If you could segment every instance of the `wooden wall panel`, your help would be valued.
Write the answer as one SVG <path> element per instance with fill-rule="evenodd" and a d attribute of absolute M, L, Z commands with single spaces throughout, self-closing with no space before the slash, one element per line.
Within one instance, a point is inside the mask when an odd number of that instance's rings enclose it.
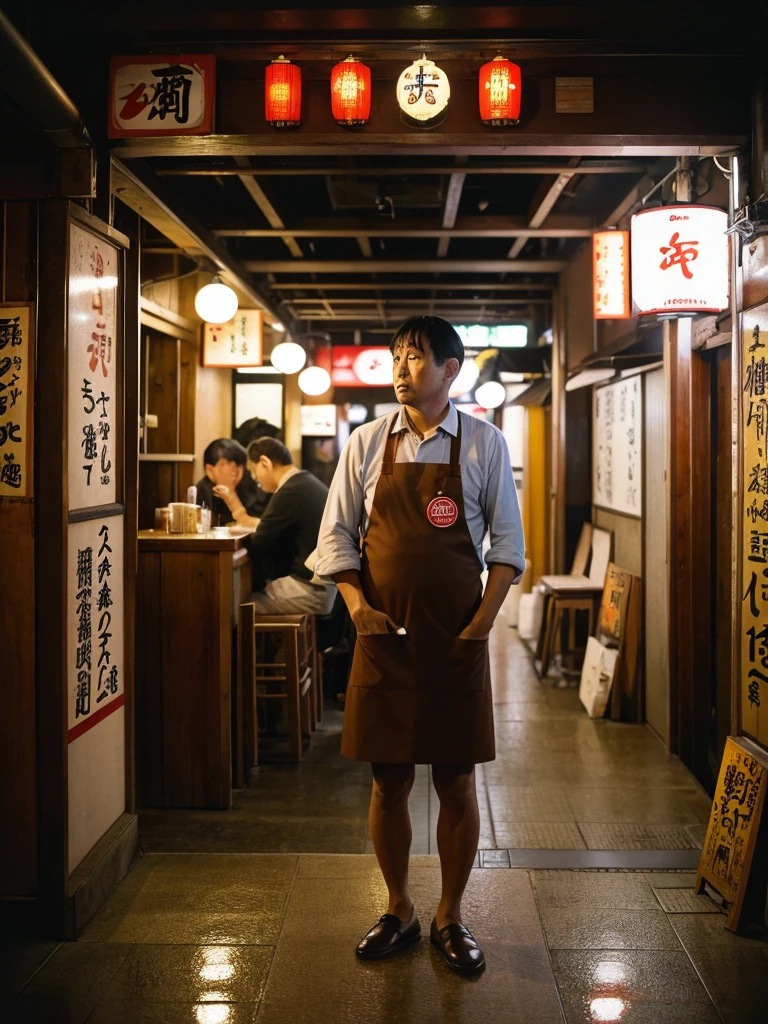
<path fill-rule="evenodd" d="M 31 897 L 37 893 L 37 804 L 35 666 L 35 572 L 34 543 L 35 507 L 33 499 L 0 498 L 0 619 L 3 629 L 3 652 L 0 682 L 3 698 L 3 713 L 0 717 L 0 819 L 0 896 Z M 3 229 L 0 233 L 0 290 L 4 301 L 36 301 L 37 252 L 36 247 L 37 215 L 35 203 L 24 201 L 0 203 L 0 216 Z"/>

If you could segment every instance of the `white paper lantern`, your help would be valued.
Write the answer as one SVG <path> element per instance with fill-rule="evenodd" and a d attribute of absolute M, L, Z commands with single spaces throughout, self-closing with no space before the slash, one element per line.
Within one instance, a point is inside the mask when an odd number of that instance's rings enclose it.
<path fill-rule="evenodd" d="M 214 324 L 224 324 L 231 320 L 236 314 L 238 307 L 238 299 L 235 290 L 215 278 L 212 283 L 206 285 L 199 290 L 195 298 L 195 309 L 199 317 L 206 322 Z"/>
<path fill-rule="evenodd" d="M 479 378 L 479 368 L 476 362 L 473 358 L 466 358 L 457 376 L 451 386 L 449 393 L 449 397 L 454 398 L 458 398 L 470 392 Z"/>
<path fill-rule="evenodd" d="M 729 279 L 727 213 L 717 208 L 688 204 L 675 204 L 665 207 L 642 211 L 631 218 L 631 269 L 633 312 L 639 314 L 715 313 L 727 309 L 729 302 Z"/>
<path fill-rule="evenodd" d="M 270 359 L 273 367 L 284 374 L 295 374 L 305 365 L 307 356 L 305 350 L 295 342 L 282 342 L 273 348 Z"/>
<path fill-rule="evenodd" d="M 305 394 L 312 396 L 318 396 L 326 393 L 331 388 L 331 377 L 327 370 L 321 367 L 315 366 L 310 366 L 301 372 L 298 379 L 299 388 Z"/>
<path fill-rule="evenodd" d="M 405 121 L 415 127 L 428 128 L 434 127 L 444 119 L 450 97 L 450 87 L 447 74 L 432 61 L 423 56 L 403 70 L 399 77 L 396 88 L 397 101 Z"/>
<path fill-rule="evenodd" d="M 482 408 L 489 409 L 494 409 L 500 406 L 505 402 L 506 396 L 506 390 L 503 384 L 496 381 L 488 381 L 480 386 L 475 393 L 475 400 Z"/>

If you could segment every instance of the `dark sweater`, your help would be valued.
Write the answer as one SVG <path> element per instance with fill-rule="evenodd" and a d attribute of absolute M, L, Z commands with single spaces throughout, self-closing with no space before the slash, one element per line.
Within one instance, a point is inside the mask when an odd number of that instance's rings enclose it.
<path fill-rule="evenodd" d="M 249 515 L 260 518 L 270 500 L 270 496 L 261 489 L 246 470 L 241 481 L 236 488 L 236 492 L 242 504 Z M 225 502 L 213 494 L 213 485 L 206 475 L 197 484 L 197 505 L 204 505 L 212 511 L 212 526 L 226 525 L 234 521 L 232 515 Z"/>
<path fill-rule="evenodd" d="M 303 563 L 316 547 L 320 525 L 328 494 L 328 488 L 313 475 L 305 471 L 300 471 L 291 477 L 274 493 L 255 533 L 246 538 L 245 542 L 254 564 L 254 579 L 261 577 L 271 580 L 290 575 L 305 580 L 311 579 L 312 574 Z"/>

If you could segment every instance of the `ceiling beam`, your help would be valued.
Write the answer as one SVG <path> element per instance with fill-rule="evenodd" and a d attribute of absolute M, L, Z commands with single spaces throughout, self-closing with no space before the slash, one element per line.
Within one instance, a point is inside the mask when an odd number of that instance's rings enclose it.
<path fill-rule="evenodd" d="M 393 260 L 306 260 L 298 261 L 244 260 L 241 265 L 248 271 L 258 273 L 289 273 L 346 274 L 391 273 L 418 274 L 450 273 L 473 274 L 505 273 L 548 274 L 560 273 L 567 265 L 566 260 L 518 260 L 512 263 L 506 260 L 457 260 L 419 259 Z"/>
<path fill-rule="evenodd" d="M 413 316 L 413 309 L 396 310 L 395 309 L 380 315 L 372 310 L 368 311 L 337 313 L 331 315 L 317 311 L 302 311 L 296 318 L 306 321 L 368 323 L 390 322 L 395 321 L 400 322 Z M 527 318 L 521 311 L 517 316 L 511 311 L 507 314 L 484 311 L 480 313 L 465 309 L 461 310 L 441 309 L 439 315 L 444 318 L 451 318 L 458 322 L 469 319 L 473 322 L 484 320 L 496 322 L 517 322 Z"/>
<path fill-rule="evenodd" d="M 429 176 L 456 174 L 457 166 L 420 166 L 387 167 L 382 165 L 374 167 L 336 166 L 323 166 L 315 168 L 297 167 L 289 163 L 284 167 L 255 168 L 250 166 L 241 170 L 230 168 L 163 168 L 156 172 L 161 176 L 201 177 L 242 176 L 362 176 Z M 461 166 L 461 173 L 473 175 L 528 175 L 557 174 L 569 171 L 569 165 L 523 164 L 507 165 L 485 164 Z M 592 174 L 644 174 L 647 169 L 647 162 L 614 160 L 610 162 L 581 165 L 579 173 Z"/>
<path fill-rule="evenodd" d="M 278 231 L 285 229 L 285 223 L 279 212 L 254 177 L 241 173 L 237 176 L 268 222 L 273 230 Z M 303 258 L 303 252 L 293 236 L 287 234 L 280 234 L 291 255 L 297 258 Z M 239 167 L 245 170 L 250 170 L 250 163 L 247 157 L 235 156 L 235 161 Z"/>
<path fill-rule="evenodd" d="M 289 317 L 277 307 L 248 280 L 245 268 L 200 224 L 195 217 L 143 163 L 135 162 L 129 168 L 113 157 L 111 168 L 111 192 L 121 201 L 154 227 L 172 243 L 191 256 L 208 258 L 216 266 L 223 279 L 234 288 L 242 305 L 251 304 L 267 313 L 272 319 L 290 326 Z"/>
<path fill-rule="evenodd" d="M 374 223 L 345 225 L 341 217 L 334 226 L 329 226 L 327 219 L 320 224 L 280 229 L 246 228 L 227 228 L 215 229 L 213 233 L 218 237 L 255 238 L 284 237 L 288 235 L 295 238 L 355 238 L 359 239 L 382 238 L 519 238 L 525 240 L 532 238 L 588 238 L 593 234 L 592 218 L 565 218 L 545 228 L 537 224 L 529 224 L 518 217 L 499 217 L 495 218 L 464 218 L 455 226 L 425 226 L 423 220 L 410 221 L 406 219 L 396 225 Z"/>
<path fill-rule="evenodd" d="M 464 184 L 466 177 L 465 173 L 453 173 L 450 177 L 448 187 L 446 191 L 442 221 L 442 230 L 452 231 L 455 227 Z M 451 233 L 440 234 L 437 252 L 437 256 L 442 259 L 447 256 L 450 243 Z"/>
<path fill-rule="evenodd" d="M 557 176 L 554 182 L 548 184 L 548 178 L 543 182 L 529 212 L 529 228 L 534 229 L 540 229 L 549 214 L 566 186 L 573 176 L 575 172 L 565 171 Z M 525 245 L 527 240 L 523 235 L 518 237 L 508 253 L 508 259 L 515 260 Z M 580 157 L 572 157 L 568 165 L 575 167 L 580 163 Z"/>
<path fill-rule="evenodd" d="M 273 291 L 327 291 L 331 290 L 340 291 L 433 291 L 437 292 L 457 290 L 471 290 L 480 291 L 487 290 L 508 292 L 525 291 L 551 291 L 554 285 L 543 283 L 512 283 L 508 282 L 498 283 L 491 280 L 480 282 L 472 282 L 460 281 L 452 283 L 438 282 L 426 282 L 422 283 L 404 282 L 397 283 L 389 282 L 364 283 L 356 282 L 334 282 L 330 283 L 312 282 L 276 282 L 269 285 Z"/>
<path fill-rule="evenodd" d="M 482 298 L 440 298 L 431 299 L 398 297 L 391 299 L 383 300 L 385 305 L 395 303 L 399 306 L 412 305 L 423 305 L 427 300 L 436 304 L 450 305 L 452 309 L 459 306 L 486 306 L 500 305 L 505 306 L 519 304 L 551 304 L 551 298 L 504 298 L 498 299 L 486 297 Z M 335 298 L 330 300 L 334 306 L 348 306 L 379 305 L 383 301 L 375 297 L 366 297 L 362 296 L 357 298 Z M 320 303 L 327 301 L 320 298 L 295 298 L 286 301 L 292 306 L 298 308 L 306 305 L 315 307 Z"/>
<path fill-rule="evenodd" d="M 366 259 L 371 259 L 373 254 L 370 239 L 373 236 L 365 235 L 356 235 L 357 240 L 362 256 Z"/>

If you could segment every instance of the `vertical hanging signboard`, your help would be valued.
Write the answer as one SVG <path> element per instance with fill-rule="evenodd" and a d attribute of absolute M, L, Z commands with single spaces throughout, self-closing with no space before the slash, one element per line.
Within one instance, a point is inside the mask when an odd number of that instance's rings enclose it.
<path fill-rule="evenodd" d="M 0 497 L 31 497 L 33 493 L 33 399 L 31 391 L 34 380 L 33 366 L 34 346 L 34 307 L 32 303 L 4 304 L 0 305 Z"/>
<path fill-rule="evenodd" d="M 640 517 L 642 513 L 642 384 L 640 375 L 595 389 L 593 444 L 593 503 L 597 506 L 628 515 Z"/>
<path fill-rule="evenodd" d="M 766 361 L 768 354 L 768 303 L 751 312 L 743 314 L 742 355 L 743 501 L 742 540 L 741 670 L 740 678 L 741 730 L 768 748 L 768 375 Z"/>
<path fill-rule="evenodd" d="M 68 482 L 70 511 L 115 503 L 118 469 L 116 464 L 115 425 L 118 420 L 119 372 L 117 314 L 119 249 L 100 236 L 73 222 L 71 226 L 68 327 L 69 409 Z"/>

